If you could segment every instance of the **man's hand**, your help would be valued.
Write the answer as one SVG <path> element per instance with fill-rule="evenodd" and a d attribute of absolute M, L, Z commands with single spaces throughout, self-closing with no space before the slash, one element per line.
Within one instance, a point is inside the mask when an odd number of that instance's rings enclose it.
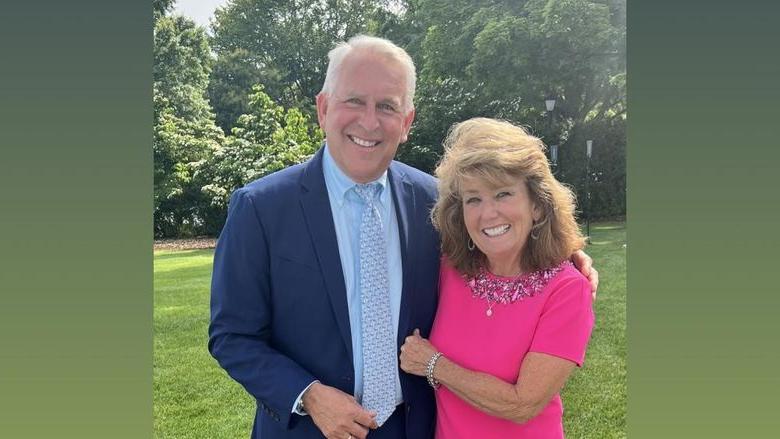
<path fill-rule="evenodd" d="M 353 396 L 345 393 L 338 389 L 315 382 L 303 395 L 303 402 L 307 413 L 311 416 L 313 421 L 327 439 L 365 439 L 370 429 L 374 429 L 378 427 L 375 419 L 376 413 L 366 410 L 356 402 Z"/>
<path fill-rule="evenodd" d="M 599 277 L 598 272 L 592 265 L 593 259 L 580 249 L 571 256 L 571 260 L 575 266 L 588 280 L 590 284 L 594 301 L 596 300 L 598 284 L 599 284 Z"/>

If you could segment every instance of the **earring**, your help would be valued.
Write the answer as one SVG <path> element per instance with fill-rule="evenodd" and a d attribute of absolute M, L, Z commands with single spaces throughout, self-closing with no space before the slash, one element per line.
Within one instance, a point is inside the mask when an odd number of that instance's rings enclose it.
<path fill-rule="evenodd" d="M 538 240 L 540 236 L 538 228 L 541 224 L 542 223 L 535 221 L 537 220 L 533 220 L 531 232 L 530 230 L 530 237 L 534 240 Z"/>
<path fill-rule="evenodd" d="M 470 250 L 468 251 L 472 251 L 475 249 L 475 245 L 472 239 L 470 238 L 468 239 L 467 248 Z"/>

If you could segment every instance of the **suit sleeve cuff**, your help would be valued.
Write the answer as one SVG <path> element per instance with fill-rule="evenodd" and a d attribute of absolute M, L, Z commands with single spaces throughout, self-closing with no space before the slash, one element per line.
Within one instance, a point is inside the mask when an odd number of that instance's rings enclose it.
<path fill-rule="evenodd" d="M 291 412 L 303 416 L 308 416 L 308 413 L 299 409 L 302 407 L 302 400 L 303 396 L 308 389 L 314 384 L 320 382 L 317 380 L 313 381 L 302 390 L 294 402 Z"/>

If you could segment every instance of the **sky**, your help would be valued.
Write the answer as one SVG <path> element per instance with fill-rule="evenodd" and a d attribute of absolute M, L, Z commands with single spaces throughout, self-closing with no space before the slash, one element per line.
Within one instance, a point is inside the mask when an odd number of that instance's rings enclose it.
<path fill-rule="evenodd" d="M 175 13 L 179 13 L 193 19 L 196 23 L 205 27 L 208 29 L 210 19 L 218 6 L 222 6 L 228 2 L 228 0 L 176 0 L 174 11 Z"/>

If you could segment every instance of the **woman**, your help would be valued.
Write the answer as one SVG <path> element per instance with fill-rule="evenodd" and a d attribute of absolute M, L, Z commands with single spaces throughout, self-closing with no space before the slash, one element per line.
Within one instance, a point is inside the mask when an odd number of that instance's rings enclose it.
<path fill-rule="evenodd" d="M 585 243 L 574 218 L 574 195 L 552 176 L 541 141 L 510 123 L 478 117 L 455 125 L 445 141 L 445 154 L 435 173 L 439 179 L 439 199 L 432 212 L 433 222 L 441 234 L 443 258 L 440 276 L 440 302 L 429 342 L 416 331 L 401 348 L 401 367 L 406 372 L 425 377 L 436 390 L 437 411 L 436 438 L 563 438 L 562 407 L 559 392 L 576 365 L 581 367 L 594 319 L 589 282 L 566 260 Z"/>

